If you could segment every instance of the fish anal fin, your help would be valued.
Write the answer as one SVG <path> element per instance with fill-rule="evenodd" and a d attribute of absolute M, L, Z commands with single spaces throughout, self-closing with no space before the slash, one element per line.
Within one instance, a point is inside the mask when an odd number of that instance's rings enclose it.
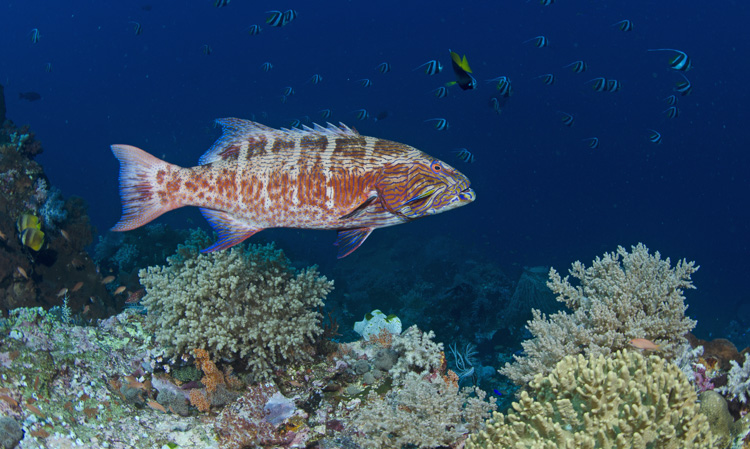
<path fill-rule="evenodd" d="M 338 246 L 338 251 L 337 258 L 340 259 L 347 256 L 357 249 L 367 238 L 373 230 L 373 228 L 357 228 L 353 229 L 345 229 L 338 231 L 337 238 L 333 245 Z"/>
<path fill-rule="evenodd" d="M 226 249 L 236 245 L 263 229 L 256 228 L 251 226 L 247 223 L 236 218 L 226 212 L 204 208 L 200 208 L 200 211 L 220 238 L 211 246 L 202 250 L 201 253 L 206 253 Z"/>
<path fill-rule="evenodd" d="M 340 217 L 339 216 L 339 220 L 345 220 L 349 219 L 354 218 L 362 214 L 364 211 L 377 197 L 376 195 L 371 195 L 373 196 L 368 197 L 364 202 L 350 212 Z"/>

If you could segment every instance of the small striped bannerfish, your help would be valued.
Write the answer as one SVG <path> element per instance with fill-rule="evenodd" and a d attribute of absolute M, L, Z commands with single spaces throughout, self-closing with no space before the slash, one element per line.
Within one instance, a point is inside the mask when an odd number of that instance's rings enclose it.
<path fill-rule="evenodd" d="M 444 118 L 434 118 L 425 120 L 423 121 L 427 122 L 435 122 L 434 126 L 436 130 L 441 131 L 445 130 L 449 128 L 449 122 Z"/>
<path fill-rule="evenodd" d="M 544 36 L 540 35 L 533 38 L 527 40 L 522 43 L 526 43 L 533 42 L 536 47 L 539 48 L 548 47 L 549 43 L 548 39 Z"/>
<path fill-rule="evenodd" d="M 648 136 L 649 141 L 657 145 L 662 143 L 662 135 L 657 131 L 652 129 L 648 129 L 649 132 L 650 130 L 649 138 Z"/>
<path fill-rule="evenodd" d="M 564 66 L 564 68 L 569 68 L 569 66 L 574 73 L 581 73 L 587 70 L 588 67 L 586 62 L 582 60 L 578 60 Z"/>
<path fill-rule="evenodd" d="M 456 150 L 452 151 L 456 154 L 456 158 L 457 158 L 467 163 L 473 163 L 475 160 L 474 154 L 465 148 L 461 148 Z"/>
<path fill-rule="evenodd" d="M 592 149 L 597 149 L 599 146 L 599 139 L 596 137 L 592 137 L 588 138 L 582 139 L 584 142 L 587 142 L 587 146 Z"/>
<path fill-rule="evenodd" d="M 381 62 L 376 68 L 377 71 L 384 74 L 390 72 L 392 68 L 390 63 L 386 62 Z"/>
<path fill-rule="evenodd" d="M 329 229 L 337 231 L 338 258 L 345 257 L 359 247 L 374 229 L 404 223 L 457 208 L 476 200 L 468 178 L 448 164 L 406 144 L 361 135 L 345 125 L 284 130 L 273 129 L 254 122 L 233 118 L 217 119 L 224 133 L 199 160 L 199 166 L 184 168 L 161 160 L 138 148 L 126 145 L 112 145 L 112 151 L 120 162 L 120 193 L 123 204 L 123 215 L 112 231 L 127 231 L 143 226 L 168 211 L 186 206 L 197 206 L 219 236 L 218 241 L 202 252 L 221 250 L 238 244 L 265 228 Z"/>
<path fill-rule="evenodd" d="M 434 75 L 440 73 L 443 69 L 443 64 L 436 60 L 431 60 L 415 68 L 414 70 L 417 70 L 425 66 L 425 73 L 428 75 Z"/>
<path fill-rule="evenodd" d="M 666 48 L 660 49 L 650 49 L 647 51 L 670 51 L 676 53 L 676 54 L 669 62 L 671 68 L 675 70 L 686 72 L 692 68 L 692 61 L 688 55 L 684 52 L 679 50 Z"/>
<path fill-rule="evenodd" d="M 626 32 L 632 31 L 634 27 L 632 21 L 628 19 L 625 19 L 612 24 L 613 27 L 618 27 L 621 31 Z"/>

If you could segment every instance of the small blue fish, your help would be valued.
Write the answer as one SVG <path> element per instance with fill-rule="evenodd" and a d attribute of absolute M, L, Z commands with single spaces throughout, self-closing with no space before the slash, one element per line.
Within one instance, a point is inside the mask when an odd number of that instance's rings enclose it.
<path fill-rule="evenodd" d="M 430 119 L 424 120 L 424 122 L 428 122 L 435 121 L 435 125 L 434 126 L 436 130 L 440 131 L 445 130 L 449 128 L 449 123 L 446 119 L 442 118 L 434 118 Z"/>
<path fill-rule="evenodd" d="M 283 15 L 282 23 L 281 27 L 286 25 L 297 18 L 298 14 L 296 10 L 290 9 L 286 11 L 285 11 Z"/>
<path fill-rule="evenodd" d="M 489 102 L 491 108 L 498 114 L 502 113 L 502 109 L 500 101 L 497 97 L 491 97 L 490 101 Z"/>
<path fill-rule="evenodd" d="M 539 48 L 548 47 L 549 43 L 548 39 L 544 36 L 540 35 L 533 38 L 527 40 L 522 43 L 526 44 L 525 43 L 533 42 L 536 47 Z"/>
<path fill-rule="evenodd" d="M 582 139 L 584 142 L 588 142 L 587 144 L 589 148 L 593 149 L 597 149 L 599 146 L 599 139 L 596 137 L 592 137 L 588 138 Z"/>
<path fill-rule="evenodd" d="M 390 63 L 386 62 L 381 62 L 376 68 L 377 71 L 384 74 L 390 72 L 392 68 Z"/>
<path fill-rule="evenodd" d="M 577 60 L 563 67 L 566 68 L 570 67 L 574 73 L 581 73 L 587 70 L 588 67 L 586 62 L 582 60 Z"/>
<path fill-rule="evenodd" d="M 249 35 L 254 36 L 260 34 L 262 31 L 262 29 L 259 25 L 255 24 L 254 24 L 249 27 L 248 32 Z"/>
<path fill-rule="evenodd" d="M 31 30 L 30 34 L 31 38 L 31 42 L 35 44 L 38 43 L 41 37 L 39 30 L 36 28 L 35 28 Z"/>
<path fill-rule="evenodd" d="M 232 0 L 217 0 L 214 2 L 214 6 L 217 8 L 219 8 L 227 6 L 230 2 Z"/>
<path fill-rule="evenodd" d="M 316 85 L 322 81 L 322 76 L 318 74 L 314 74 L 310 79 L 308 82 L 311 82 L 312 84 L 316 84 Z"/>
<path fill-rule="evenodd" d="M 448 94 L 448 88 L 444 86 L 441 86 L 431 91 L 438 98 L 443 98 L 447 96 Z"/>
<path fill-rule="evenodd" d="M 370 79 L 361 79 L 357 81 L 362 87 L 371 87 L 372 85 L 372 83 Z"/>
<path fill-rule="evenodd" d="M 497 389 L 493 389 L 493 392 L 498 396 L 502 397 L 503 395 L 503 393 Z"/>
<path fill-rule="evenodd" d="M 290 86 L 286 86 L 283 91 L 283 95 L 287 96 L 287 97 L 292 95 L 295 93 L 293 88 Z"/>
<path fill-rule="evenodd" d="M 674 94 L 669 96 L 664 99 L 670 106 L 674 106 L 678 103 L 678 99 L 676 95 L 675 96 Z"/>
<path fill-rule="evenodd" d="M 369 114 L 367 110 L 365 109 L 360 109 L 355 111 L 354 110 L 355 117 L 359 120 L 365 120 L 369 118 Z"/>
<path fill-rule="evenodd" d="M 669 51 L 677 53 L 669 62 L 671 68 L 675 70 L 686 72 L 692 68 L 692 62 L 689 56 L 684 52 L 679 50 L 673 49 L 664 48 L 662 49 L 650 49 L 647 51 Z"/>
<path fill-rule="evenodd" d="M 670 119 L 676 118 L 678 117 L 680 112 L 679 108 L 675 106 L 672 106 L 662 112 Z"/>
<path fill-rule="evenodd" d="M 212 49 L 209 44 L 204 44 L 201 48 L 202 53 L 205 55 L 209 55 L 212 53 Z"/>
<path fill-rule="evenodd" d="M 270 15 L 266 19 L 266 24 L 273 27 L 279 27 L 283 26 L 282 21 L 283 23 L 283 15 L 285 14 L 280 11 L 275 10 L 266 12 Z"/>
<path fill-rule="evenodd" d="M 544 6 L 549 6 L 554 3 L 554 0 L 540 0 L 541 5 Z"/>
<path fill-rule="evenodd" d="M 628 32 L 633 30 L 633 24 L 631 20 L 625 19 L 612 24 L 611 26 L 615 26 L 619 28 L 620 30 L 624 32 Z"/>
<path fill-rule="evenodd" d="M 542 79 L 543 83 L 546 85 L 553 85 L 556 79 L 554 75 L 552 74 L 545 74 L 533 78 L 536 79 Z"/>
<path fill-rule="evenodd" d="M 621 84 L 618 80 L 610 79 L 607 82 L 606 89 L 604 89 L 608 92 L 616 92 L 620 90 L 621 88 Z"/>
<path fill-rule="evenodd" d="M 680 73 L 684 79 L 684 81 L 680 81 L 676 83 L 675 87 L 673 90 L 681 94 L 681 96 L 686 96 L 692 92 L 692 85 L 691 83 L 684 74 Z"/>
<path fill-rule="evenodd" d="M 52 72 L 52 64 L 49 62 L 45 64 L 45 72 L 50 73 Z"/>
<path fill-rule="evenodd" d="M 331 109 L 324 109 L 317 112 L 321 115 L 321 116 L 323 119 L 327 119 L 331 117 L 332 113 Z"/>
<path fill-rule="evenodd" d="M 141 35 L 143 30 L 142 27 L 142 26 L 139 22 L 133 21 L 128 22 L 134 25 L 134 31 L 135 35 Z"/>
<path fill-rule="evenodd" d="M 261 65 L 261 69 L 265 72 L 266 72 L 270 71 L 273 67 L 273 65 L 269 62 L 265 62 Z"/>
<path fill-rule="evenodd" d="M 467 163 L 472 163 L 476 160 L 473 154 L 465 148 L 460 148 L 452 151 L 456 154 L 456 158 L 457 158 Z"/>
<path fill-rule="evenodd" d="M 512 87 L 510 79 L 506 76 L 501 76 L 487 81 L 489 82 L 493 82 L 497 81 L 496 89 L 497 89 L 500 96 L 509 97 L 512 93 Z"/>
<path fill-rule="evenodd" d="M 651 142 L 658 145 L 662 143 L 662 136 L 658 131 L 651 129 L 647 129 L 651 132 L 648 138 L 650 142 Z"/>
<path fill-rule="evenodd" d="M 436 60 L 431 60 L 415 68 L 414 70 L 417 70 L 425 66 L 425 73 L 428 75 L 434 75 L 440 73 L 443 69 L 443 64 Z"/>
<path fill-rule="evenodd" d="M 568 113 L 561 111 L 557 111 L 558 113 L 562 115 L 562 123 L 567 127 L 572 127 L 574 123 L 574 116 Z"/>
<path fill-rule="evenodd" d="M 600 78 L 595 78 L 586 82 L 586 83 L 590 83 L 593 82 L 592 87 L 594 91 L 598 92 L 602 92 L 606 90 L 607 86 L 607 82 L 606 78 L 602 77 L 598 77 Z"/>

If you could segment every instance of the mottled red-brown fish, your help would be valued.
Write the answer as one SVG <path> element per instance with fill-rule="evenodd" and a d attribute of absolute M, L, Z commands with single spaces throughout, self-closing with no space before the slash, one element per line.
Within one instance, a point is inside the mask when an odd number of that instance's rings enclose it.
<path fill-rule="evenodd" d="M 343 125 L 296 129 L 273 129 L 258 123 L 234 118 L 217 119 L 224 133 L 199 160 L 200 166 L 185 168 L 165 162 L 131 145 L 113 145 L 111 149 L 120 162 L 120 191 L 123 204 L 123 215 L 112 231 L 126 231 L 140 227 L 168 211 L 185 206 L 197 206 L 219 236 L 218 241 L 203 252 L 225 249 L 240 243 L 262 229 L 277 227 L 338 230 L 338 258 L 344 257 L 358 248 L 374 229 L 394 225 L 457 208 L 474 201 L 475 195 L 466 176 L 446 163 L 408 145 L 363 135 Z"/>

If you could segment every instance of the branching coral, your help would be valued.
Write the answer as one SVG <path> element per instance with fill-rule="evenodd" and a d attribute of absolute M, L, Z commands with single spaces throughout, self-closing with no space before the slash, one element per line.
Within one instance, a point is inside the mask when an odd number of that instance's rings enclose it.
<path fill-rule="evenodd" d="M 333 282 L 319 275 L 315 266 L 296 272 L 282 252 L 270 246 L 251 245 L 247 249 L 238 248 L 206 254 L 198 254 L 197 247 L 185 246 L 178 249 L 178 254 L 168 259 L 168 266 L 151 267 L 140 271 L 141 283 L 146 287 L 147 293 L 142 302 L 148 309 L 148 321 L 155 333 L 156 339 L 173 356 L 184 354 L 195 348 L 206 349 L 213 359 L 243 359 L 256 379 L 266 378 L 285 361 L 304 361 L 310 358 L 307 351 L 312 341 L 324 331 L 320 325 L 322 316 L 316 309 L 323 305 L 323 298 L 333 289 Z"/>
<path fill-rule="evenodd" d="M 538 373 L 547 374 L 563 356 L 582 353 L 595 356 L 628 347 L 633 338 L 649 339 L 661 346 L 660 354 L 668 359 L 674 357 L 685 340 L 684 335 L 694 327 L 697 322 L 685 316 L 683 289 L 694 288 L 690 276 L 699 268 L 692 262 L 680 261 L 672 268 L 669 258 L 662 260 L 658 251 L 651 255 L 645 245 L 637 244 L 629 254 L 622 246 L 615 252 L 596 258 L 588 269 L 579 261 L 574 262 L 568 276 L 562 278 L 556 270 L 550 269 L 549 287 L 573 313 L 563 311 L 547 316 L 535 309 L 527 327 L 534 337 L 522 343 L 525 356 L 514 356 L 515 361 L 499 371 L 517 383 L 527 383 Z M 570 276 L 578 280 L 580 285 L 573 286 L 569 280 Z"/>
<path fill-rule="evenodd" d="M 467 432 L 478 430 L 482 422 L 495 407 L 493 397 L 490 403 L 484 401 L 485 393 L 479 389 L 464 388 L 460 391 L 456 382 L 446 381 L 443 377 L 436 375 L 426 378 L 410 372 L 399 384 L 382 398 L 371 392 L 368 398 L 368 402 L 361 410 L 353 422 L 359 433 L 358 439 L 362 447 L 378 449 L 385 448 L 417 447 L 422 448 L 445 447 L 454 447 Z M 468 397 L 471 392 L 476 392 L 477 397 Z"/>
<path fill-rule="evenodd" d="M 559 362 L 548 376 L 538 374 L 530 384 L 531 394 L 523 391 L 518 402 L 513 403 L 513 410 L 505 414 L 494 412 L 485 429 L 472 436 L 467 443 L 466 448 L 563 449 L 626 448 L 639 449 L 655 448 L 666 449 L 704 449 L 715 448 L 715 437 L 711 433 L 707 419 L 699 410 L 695 391 L 678 367 L 656 356 L 645 357 L 634 351 L 618 351 L 610 356 L 585 357 L 581 355 L 568 356 Z"/>

